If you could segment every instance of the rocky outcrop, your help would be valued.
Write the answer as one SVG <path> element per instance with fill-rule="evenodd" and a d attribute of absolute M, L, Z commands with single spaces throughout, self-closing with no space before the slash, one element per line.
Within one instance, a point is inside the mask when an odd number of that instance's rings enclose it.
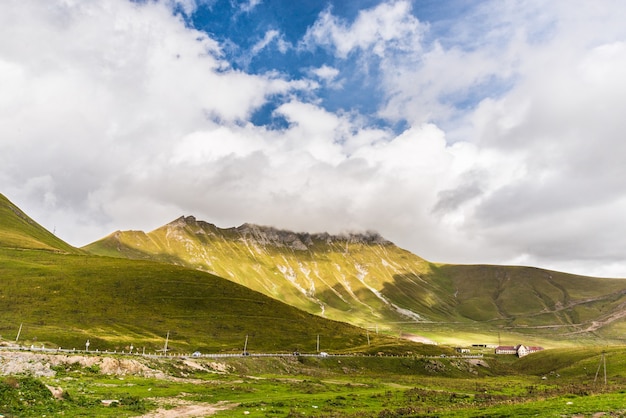
<path fill-rule="evenodd" d="M 331 235 L 327 233 L 319 233 L 315 234 L 305 233 L 295 233 L 291 231 L 277 229 L 272 227 L 262 226 L 246 223 L 236 229 L 244 239 L 252 239 L 258 244 L 267 246 L 286 247 L 296 250 L 305 251 L 317 243 L 327 244 L 342 243 L 353 243 L 386 245 L 393 244 L 386 240 L 376 232 L 358 233 L 346 233 L 338 235 Z"/>
<path fill-rule="evenodd" d="M 344 233 L 337 235 L 333 235 L 326 233 L 301 233 L 248 223 L 235 228 L 222 229 L 217 227 L 213 224 L 198 220 L 193 216 L 182 216 L 166 225 L 170 228 L 179 228 L 192 227 L 195 234 L 217 234 L 225 238 L 234 237 L 263 246 L 271 246 L 279 248 L 288 248 L 298 251 L 306 251 L 316 244 L 325 244 L 358 243 L 366 245 L 391 245 L 392 243 L 376 232 L 370 231 L 363 233 Z"/>

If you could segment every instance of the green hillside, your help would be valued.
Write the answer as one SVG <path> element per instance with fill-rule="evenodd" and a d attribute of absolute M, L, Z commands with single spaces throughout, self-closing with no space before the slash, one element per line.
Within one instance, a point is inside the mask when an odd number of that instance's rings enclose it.
<path fill-rule="evenodd" d="M 592 342 L 599 337 L 620 340 L 626 321 L 626 281 L 585 277 L 527 267 L 442 265 L 430 263 L 375 234 L 337 236 L 298 233 L 245 224 L 237 228 L 222 229 L 191 217 L 182 217 L 149 233 L 138 231 L 119 231 L 83 248 L 91 253 L 134 259 L 149 259 L 186 266 L 216 274 L 312 313 L 366 327 L 379 327 L 396 332 L 407 331 L 434 337 L 443 332 L 459 335 L 466 331 L 469 336 L 459 338 L 459 343 L 488 335 L 497 342 L 497 331 L 506 336 L 529 335 L 537 337 L 538 341 L 560 339 Z"/>
<path fill-rule="evenodd" d="M 327 234 L 300 234 L 247 224 L 237 228 L 222 229 L 191 217 L 183 217 L 149 233 L 137 231 L 118 232 L 83 248 L 87 251 L 96 254 L 137 259 L 150 259 L 182 265 L 213 273 L 315 314 L 368 327 L 403 321 L 442 321 L 456 316 L 452 282 L 444 279 L 438 281 L 424 280 L 422 276 L 431 274 L 431 267 L 429 263 L 374 234 L 364 235 L 331 236 Z"/>
<path fill-rule="evenodd" d="M 574 275 L 528 267 L 517 267 L 478 265 L 472 266 L 442 265 L 437 270 L 438 274 L 451 278 L 455 287 L 455 293 L 458 300 L 458 312 L 469 318 L 495 322 L 510 327 L 543 327 L 550 326 L 554 329 L 560 327 L 568 328 L 569 332 L 586 331 L 595 331 L 605 325 L 619 319 L 626 315 L 623 309 L 626 304 L 626 280 L 604 279 Z"/>
<path fill-rule="evenodd" d="M 0 194 L 0 247 L 15 248 L 23 248 L 56 251 L 71 253 L 78 253 L 81 251 L 66 243 L 42 227 L 24 213 L 16 206 L 7 199 L 4 195 Z"/>
<path fill-rule="evenodd" d="M 19 342 L 23 344 L 42 344 L 60 346 L 64 348 L 84 348 L 86 340 L 90 340 L 92 350 L 128 350 L 130 345 L 150 351 L 162 348 L 169 331 L 169 347 L 175 351 L 214 351 L 241 352 L 247 334 L 249 351 L 315 351 L 319 334 L 321 350 L 353 349 L 358 346 L 367 346 L 366 330 L 309 314 L 240 285 L 204 272 L 168 264 L 88 255 L 62 242 L 35 223 L 7 200 L 2 197 L 0 235 L 0 334 L 6 342 L 14 342 L 21 326 Z M 387 338 L 371 335 L 370 342 L 386 342 Z"/>

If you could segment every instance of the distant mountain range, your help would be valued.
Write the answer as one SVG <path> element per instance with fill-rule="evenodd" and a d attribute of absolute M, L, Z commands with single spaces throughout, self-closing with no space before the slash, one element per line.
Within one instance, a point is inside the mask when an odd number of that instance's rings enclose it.
<path fill-rule="evenodd" d="M 451 265 L 431 263 L 397 246 L 375 233 L 338 235 L 299 233 L 263 226 L 245 224 L 239 227 L 223 229 L 189 216 L 179 218 L 151 232 L 118 231 L 81 249 L 87 252 L 107 256 L 170 263 L 212 273 L 314 314 L 364 327 L 390 330 L 395 332 L 429 330 L 430 334 L 446 330 L 450 332 L 481 329 L 481 333 L 512 332 L 549 338 L 581 340 L 603 338 L 620 341 L 626 324 L 626 280 L 585 277 L 529 267 L 481 265 Z"/>

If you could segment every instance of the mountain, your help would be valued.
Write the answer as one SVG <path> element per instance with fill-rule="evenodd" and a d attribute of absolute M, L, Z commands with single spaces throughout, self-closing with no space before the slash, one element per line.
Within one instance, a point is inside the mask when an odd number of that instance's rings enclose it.
<path fill-rule="evenodd" d="M 397 246 L 374 233 L 340 235 L 297 233 L 274 228 L 247 224 L 234 228 L 222 229 L 188 215 L 148 233 L 137 231 L 118 231 L 82 249 L 91 253 L 133 259 L 155 260 L 189 267 L 213 273 L 315 314 L 367 327 L 378 327 L 399 332 L 413 331 L 434 334 L 445 329 L 451 332 L 480 329 L 494 335 L 496 331 L 529 333 L 550 338 L 596 338 L 601 335 L 612 338 L 619 336 L 626 325 L 626 281 L 579 276 L 528 267 L 475 265 L 448 265 L 431 263 Z"/>
<path fill-rule="evenodd" d="M 44 229 L 2 196 L 0 203 L 0 334 L 6 341 L 37 345 L 42 344 L 81 349 L 89 339 L 91 350 L 129 349 L 130 345 L 152 351 L 162 348 L 169 331 L 169 348 L 178 351 L 242 351 L 245 339 L 249 337 L 248 349 L 270 351 L 315 351 L 318 335 L 322 350 L 353 349 L 366 346 L 367 342 L 390 342 L 386 337 L 368 336 L 363 329 L 310 314 L 243 286 L 205 272 L 152 261 L 140 261 L 92 255 L 72 247 Z"/>
<path fill-rule="evenodd" d="M 71 253 L 80 253 L 81 251 L 64 242 L 38 224 L 7 199 L 4 195 L 0 194 L 0 247 L 25 248 Z"/>
<path fill-rule="evenodd" d="M 422 320 L 444 320 L 455 314 L 450 308 L 454 305 L 451 283 L 425 281 L 419 276 L 430 271 L 429 263 L 385 240 L 375 233 L 334 236 L 327 234 L 299 234 L 268 227 L 246 224 L 236 228 L 222 229 L 189 216 L 180 218 L 149 233 L 137 231 L 116 232 L 83 248 L 90 253 L 136 259 L 152 259 L 186 266 L 216 274 L 313 313 L 366 326 L 409 319 Z"/>

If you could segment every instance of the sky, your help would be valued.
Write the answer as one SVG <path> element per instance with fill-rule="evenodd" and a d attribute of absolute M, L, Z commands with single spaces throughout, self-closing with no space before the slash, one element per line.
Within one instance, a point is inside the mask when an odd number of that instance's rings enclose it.
<path fill-rule="evenodd" d="M 186 214 L 224 228 L 251 223 L 310 233 L 375 231 L 401 247 L 434 262 L 527 265 L 586 275 L 626 278 L 626 24 L 626 2 L 619 0 L 490 1 L 434 0 L 3 0 L 0 4 L 0 192 L 45 227 L 72 245 L 83 246 L 118 230 L 152 230 Z"/>

